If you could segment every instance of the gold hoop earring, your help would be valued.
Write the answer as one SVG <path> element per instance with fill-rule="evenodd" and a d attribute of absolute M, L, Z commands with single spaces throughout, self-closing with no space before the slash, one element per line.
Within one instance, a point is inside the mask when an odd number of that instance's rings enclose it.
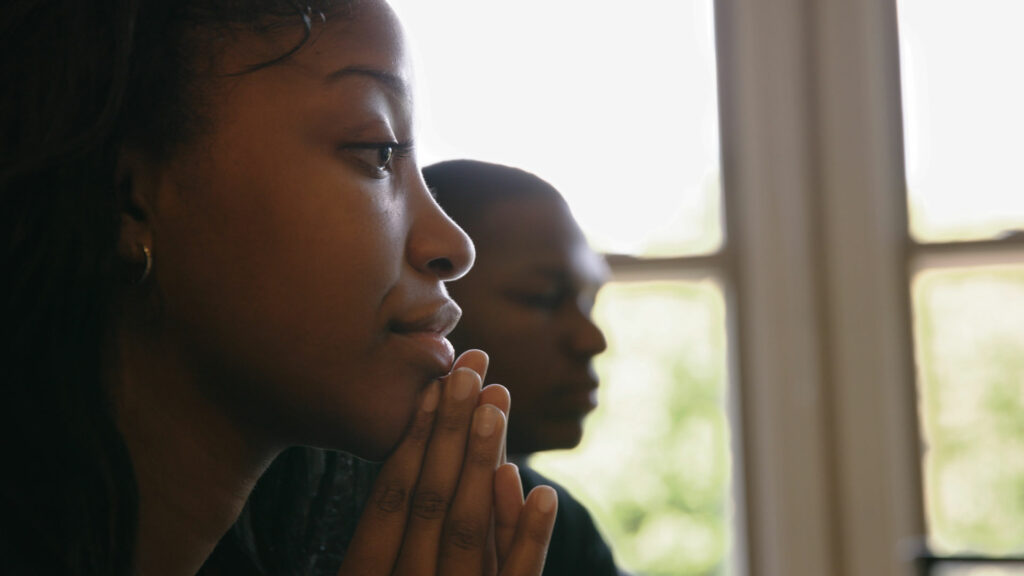
<path fill-rule="evenodd" d="M 147 245 L 143 244 L 142 249 L 145 259 L 144 269 L 141 274 L 133 284 L 138 285 L 143 284 L 148 278 L 152 270 L 153 259 L 151 251 Z"/>

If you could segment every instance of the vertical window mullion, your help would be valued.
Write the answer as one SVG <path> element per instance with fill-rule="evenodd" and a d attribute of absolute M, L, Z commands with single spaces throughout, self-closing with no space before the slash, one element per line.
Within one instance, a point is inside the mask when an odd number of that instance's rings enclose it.
<path fill-rule="evenodd" d="M 813 191 L 810 72 L 806 63 L 809 1 L 789 0 L 767 3 L 756 0 L 720 0 L 716 6 L 723 177 L 728 252 L 732 255 L 733 301 L 736 348 L 734 377 L 739 377 L 749 568 L 751 576 L 838 576 L 830 476 L 828 420 L 822 386 L 820 297 L 821 289 L 814 251 L 816 230 Z"/>
<path fill-rule="evenodd" d="M 913 566 L 900 554 L 900 544 L 921 534 L 922 522 L 906 267 L 906 227 L 895 10 L 892 0 L 794 0 L 766 3 L 749 0 L 720 0 L 717 9 L 724 182 L 728 250 L 733 255 L 740 386 L 742 390 L 750 569 L 751 575 L 907 575 Z"/>
<path fill-rule="evenodd" d="M 913 348 L 910 324 L 907 251 L 908 244 L 896 12 L 893 0 L 821 0 L 816 3 L 812 52 L 815 83 L 817 193 L 820 199 L 821 250 L 819 257 L 823 273 L 827 368 L 825 375 L 834 441 L 836 520 L 840 534 L 845 574 L 907 575 L 912 568 L 905 544 L 923 533 L 919 442 L 913 374 Z"/>

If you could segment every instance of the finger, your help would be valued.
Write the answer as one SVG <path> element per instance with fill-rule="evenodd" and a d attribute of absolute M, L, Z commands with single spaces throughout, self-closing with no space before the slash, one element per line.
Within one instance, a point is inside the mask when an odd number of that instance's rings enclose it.
<path fill-rule="evenodd" d="M 409 495 L 413 493 L 420 471 L 441 395 L 440 382 L 436 381 L 429 385 L 422 395 L 419 409 L 403 439 L 381 468 L 344 560 L 341 572 L 348 574 L 390 574 L 401 547 L 407 521 L 409 505 Z"/>
<path fill-rule="evenodd" d="M 430 574 L 437 564 L 439 544 L 446 516 L 456 490 L 466 451 L 470 422 L 476 405 L 481 382 L 477 373 L 467 367 L 458 367 L 447 377 L 440 407 L 417 484 L 413 493 L 409 521 L 396 570 L 400 574 Z"/>
<path fill-rule="evenodd" d="M 482 572 L 483 576 L 497 576 L 499 568 L 499 564 L 496 551 L 496 547 L 494 525 L 492 521 L 489 526 L 486 546 L 484 552 L 484 563 Z"/>
<path fill-rule="evenodd" d="M 439 574 L 478 574 L 485 565 L 484 561 L 492 519 L 494 492 L 494 476 L 500 456 L 502 432 L 505 422 L 504 414 L 493 405 L 482 405 L 475 410 L 471 435 L 457 491 L 445 524 L 441 542 Z"/>
<path fill-rule="evenodd" d="M 542 572 L 557 510 L 557 493 L 549 486 L 538 486 L 532 490 L 527 498 L 521 513 L 511 551 L 502 567 L 501 576 L 537 576 Z"/>
<path fill-rule="evenodd" d="M 490 384 L 483 389 L 478 400 L 478 405 L 491 404 L 503 412 L 507 420 L 511 401 L 509 393 L 505 387 L 498 384 Z M 494 525 L 492 524 L 489 531 L 487 548 L 485 552 L 485 557 L 487 564 L 484 568 L 484 575 L 496 575 L 498 571 L 499 561 Z M 503 428 L 499 463 L 504 464 L 506 460 L 505 449 L 505 439 L 507 435 L 507 426 Z M 519 497 L 520 506 L 522 501 L 520 488 Z"/>
<path fill-rule="evenodd" d="M 512 548 L 517 525 L 524 501 L 522 485 L 517 466 L 511 462 L 499 466 L 495 474 L 495 536 L 499 566 L 504 565 Z"/>
<path fill-rule="evenodd" d="M 483 388 L 478 400 L 478 405 L 489 404 L 496 406 L 507 416 L 509 412 L 511 401 L 510 394 L 507 388 L 500 384 L 490 384 Z"/>
<path fill-rule="evenodd" d="M 453 365 L 453 371 L 458 368 L 463 367 L 469 368 L 480 375 L 482 382 L 486 376 L 487 369 L 489 364 L 489 358 L 487 354 L 481 350 L 475 349 L 470 349 L 465 351 L 458 357 Z"/>
<path fill-rule="evenodd" d="M 491 384 L 482 389 L 478 404 L 482 405 L 486 403 L 491 404 L 499 408 L 505 415 L 507 422 L 509 417 L 511 401 L 509 390 L 500 384 Z M 507 425 L 503 431 L 502 446 L 502 450 L 500 462 L 504 464 L 507 460 L 506 448 L 507 430 Z"/>

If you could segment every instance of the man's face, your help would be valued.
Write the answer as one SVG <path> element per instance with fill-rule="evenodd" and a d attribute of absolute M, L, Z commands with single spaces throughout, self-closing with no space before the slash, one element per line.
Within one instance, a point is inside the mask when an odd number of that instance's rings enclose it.
<path fill-rule="evenodd" d="M 591 360 L 607 347 L 603 335 L 590 317 L 597 291 L 608 280 L 607 264 L 588 245 L 565 204 L 558 197 L 530 195 L 489 205 L 467 228 L 478 249 L 476 269 L 452 286 L 452 293 L 464 311 L 463 320 L 451 337 L 459 346 L 485 349 L 490 356 L 489 379 L 508 387 L 513 397 L 508 432 L 508 453 L 515 455 L 576 446 L 581 439 L 583 418 L 596 407 L 597 378 Z"/>

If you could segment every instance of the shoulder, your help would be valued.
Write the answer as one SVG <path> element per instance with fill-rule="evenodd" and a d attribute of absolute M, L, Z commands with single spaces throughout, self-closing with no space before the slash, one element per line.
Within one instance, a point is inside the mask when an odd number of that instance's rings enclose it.
<path fill-rule="evenodd" d="M 592 527 L 594 523 L 588 510 L 562 485 L 544 476 L 528 466 L 523 465 L 519 470 L 525 495 L 536 486 L 547 485 L 555 489 L 558 495 L 558 511 L 557 515 L 558 521 L 570 520 L 574 523 L 582 523 Z"/>
<path fill-rule="evenodd" d="M 540 485 L 548 485 L 554 488 L 558 495 L 558 509 L 547 560 L 544 571 L 544 576 L 555 576 L 565 574 L 592 574 L 596 576 L 613 576 L 618 573 L 612 553 L 587 509 L 563 486 L 547 478 L 531 468 L 524 465 L 519 469 L 525 493 Z"/>

